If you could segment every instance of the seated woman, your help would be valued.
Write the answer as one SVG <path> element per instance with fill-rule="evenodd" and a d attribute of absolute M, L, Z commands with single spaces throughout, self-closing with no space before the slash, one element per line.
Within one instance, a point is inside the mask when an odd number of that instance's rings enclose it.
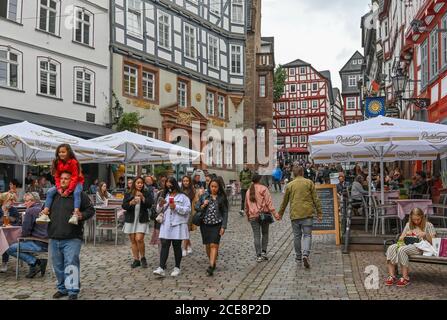
<path fill-rule="evenodd" d="M 363 186 L 364 179 L 362 175 L 358 175 L 352 185 L 351 193 L 351 197 L 353 201 L 352 205 L 354 210 L 354 213 L 357 214 L 357 210 L 362 206 L 363 202 L 363 195 L 368 195 L 368 191 L 365 190 Z"/>
<path fill-rule="evenodd" d="M 409 221 L 405 227 L 398 243 L 389 247 L 386 254 L 387 258 L 387 263 L 389 275 L 385 283 L 386 286 L 391 286 L 395 284 L 399 287 L 404 287 L 410 284 L 409 271 L 409 256 L 416 255 L 422 255 L 423 251 L 419 250 L 414 244 L 407 245 L 403 244 L 404 238 L 408 236 L 417 237 L 421 240 L 426 240 L 431 243 L 433 238 L 436 237 L 434 226 L 429 222 L 421 209 L 415 207 L 410 214 Z M 402 278 L 397 281 L 396 274 L 396 265 L 400 264 L 402 269 Z"/>
<path fill-rule="evenodd" d="M 113 196 L 107 191 L 107 185 L 105 182 L 101 182 L 99 185 L 99 186 L 96 193 L 96 205 L 99 206 L 106 206 L 108 202 L 107 200 Z"/>
<path fill-rule="evenodd" d="M 6 214 L 9 218 L 10 224 L 14 226 L 19 225 L 20 221 L 19 213 L 16 208 L 11 205 L 16 201 L 16 197 L 14 193 L 7 192 L 0 194 L 0 222 L 3 222 L 4 222 L 4 217 Z M 2 263 L 0 268 L 0 272 L 5 273 L 7 270 L 7 263 L 9 260 L 9 256 L 6 252 L 2 256 Z M 1 223 L 0 226 L 3 224 Z"/>

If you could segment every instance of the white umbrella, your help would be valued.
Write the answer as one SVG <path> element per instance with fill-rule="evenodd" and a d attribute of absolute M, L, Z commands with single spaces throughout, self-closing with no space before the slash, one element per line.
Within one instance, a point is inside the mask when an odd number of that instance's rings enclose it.
<path fill-rule="evenodd" d="M 18 164 L 23 165 L 23 182 L 25 178 L 25 166 L 28 165 L 48 164 L 54 159 L 56 150 L 59 145 L 65 143 L 70 145 L 81 163 L 89 163 L 115 161 L 123 158 L 123 153 L 119 151 L 106 147 L 99 146 L 83 139 L 25 121 L 25 122 L 8 125 L 0 127 L 0 161 L 5 163 Z"/>
<path fill-rule="evenodd" d="M 100 146 L 106 146 L 125 153 L 125 157 L 121 161 L 126 166 L 132 164 L 149 164 L 160 163 L 164 161 L 169 161 L 175 164 L 184 163 L 188 163 L 196 159 L 201 156 L 200 152 L 194 151 L 189 149 L 135 133 L 128 131 L 124 131 L 88 140 Z M 126 179 L 127 177 L 127 169 L 126 171 Z"/>

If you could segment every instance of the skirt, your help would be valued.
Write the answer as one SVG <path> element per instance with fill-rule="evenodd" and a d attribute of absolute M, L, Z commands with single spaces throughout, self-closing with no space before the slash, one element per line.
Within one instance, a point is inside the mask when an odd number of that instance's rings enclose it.
<path fill-rule="evenodd" d="M 209 225 L 201 224 L 200 229 L 202 237 L 202 240 L 204 245 L 215 244 L 220 244 L 221 237 L 220 234 L 220 229 L 222 228 L 222 224 L 213 225 Z"/>
<path fill-rule="evenodd" d="M 126 234 L 137 234 L 135 233 L 149 234 L 149 222 L 145 223 L 140 223 L 139 221 L 139 217 L 140 207 L 138 204 L 135 209 L 135 218 L 133 223 L 125 223 L 124 225 L 123 232 Z"/>

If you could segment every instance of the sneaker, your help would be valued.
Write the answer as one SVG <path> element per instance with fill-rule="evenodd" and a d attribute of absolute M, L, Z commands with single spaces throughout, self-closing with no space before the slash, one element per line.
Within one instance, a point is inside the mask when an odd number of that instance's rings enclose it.
<path fill-rule="evenodd" d="M 76 225 L 78 225 L 78 217 L 76 215 L 72 215 L 68 222 L 71 224 Z"/>
<path fill-rule="evenodd" d="M 59 299 L 63 297 L 68 296 L 68 293 L 63 293 L 59 291 L 58 291 L 53 295 L 53 299 Z"/>
<path fill-rule="evenodd" d="M 296 256 L 295 258 L 295 262 L 301 264 L 302 262 L 302 257 L 300 257 Z"/>
<path fill-rule="evenodd" d="M 308 269 L 310 268 L 309 259 L 309 257 L 305 256 L 303 258 L 303 263 L 305 268 Z"/>
<path fill-rule="evenodd" d="M 192 247 L 190 246 L 188 246 L 187 250 L 187 254 L 192 254 L 193 252 Z"/>
<path fill-rule="evenodd" d="M 51 221 L 48 215 L 44 214 L 40 215 L 36 220 L 36 223 L 39 224 L 46 224 L 50 222 Z"/>
<path fill-rule="evenodd" d="M 267 254 L 264 250 L 261 255 L 264 261 L 268 261 L 269 260 L 267 256 Z"/>
<path fill-rule="evenodd" d="M 141 262 L 138 260 L 134 260 L 132 264 L 131 263 L 131 268 L 133 269 L 141 266 Z"/>
<path fill-rule="evenodd" d="M 7 263 L 3 262 L 0 268 L 0 273 L 6 273 L 8 269 Z"/>
<path fill-rule="evenodd" d="M 385 286 L 394 286 L 392 285 L 396 284 L 397 280 L 397 278 L 393 276 L 389 276 L 385 282 Z"/>
<path fill-rule="evenodd" d="M 175 267 L 172 273 L 171 274 L 172 277 L 176 277 L 180 275 L 181 271 L 179 268 Z"/>
<path fill-rule="evenodd" d="M 78 295 L 74 294 L 73 295 L 69 295 L 68 300 L 78 300 Z"/>
<path fill-rule="evenodd" d="M 397 283 L 397 287 L 405 287 L 409 285 L 410 284 L 410 280 L 408 279 L 406 279 L 402 277 Z"/>
<path fill-rule="evenodd" d="M 164 269 L 163 269 L 160 267 L 157 268 L 157 269 L 152 272 L 154 273 L 152 274 L 157 275 L 161 277 L 165 277 L 165 273 Z"/>
<path fill-rule="evenodd" d="M 259 263 L 264 261 L 263 257 L 260 255 L 258 257 L 257 255 L 256 262 L 258 262 Z"/>
<path fill-rule="evenodd" d="M 188 254 L 187 250 L 185 249 L 183 249 L 182 252 L 182 257 L 186 257 Z"/>
<path fill-rule="evenodd" d="M 243 218 L 244 215 L 244 210 L 240 210 L 239 213 Z"/>
<path fill-rule="evenodd" d="M 140 261 L 141 263 L 142 268 L 147 268 L 148 266 L 147 261 L 145 257 L 142 257 Z"/>

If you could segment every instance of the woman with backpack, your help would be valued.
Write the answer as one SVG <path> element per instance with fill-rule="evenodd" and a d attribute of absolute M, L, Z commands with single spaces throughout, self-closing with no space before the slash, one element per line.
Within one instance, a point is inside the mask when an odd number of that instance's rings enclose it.
<path fill-rule="evenodd" d="M 267 249 L 269 237 L 269 225 L 274 221 L 273 218 L 276 214 L 273 204 L 272 198 L 268 188 L 261 184 L 261 175 L 255 175 L 252 179 L 252 183 L 249 190 L 247 191 L 246 198 L 245 213 L 251 225 L 253 231 L 255 248 L 257 257 L 256 262 L 268 261 L 267 253 Z"/>

